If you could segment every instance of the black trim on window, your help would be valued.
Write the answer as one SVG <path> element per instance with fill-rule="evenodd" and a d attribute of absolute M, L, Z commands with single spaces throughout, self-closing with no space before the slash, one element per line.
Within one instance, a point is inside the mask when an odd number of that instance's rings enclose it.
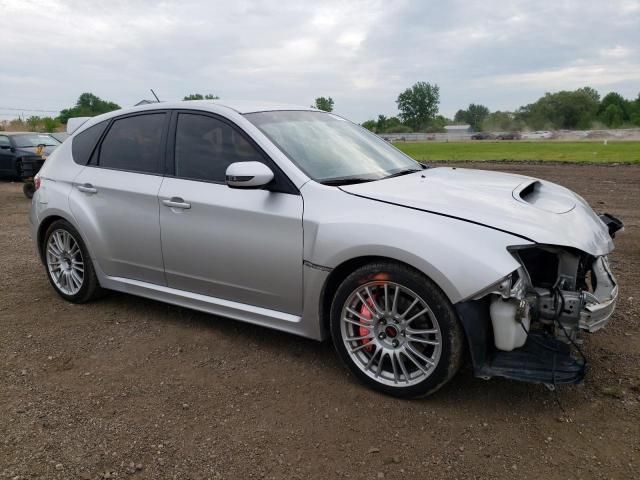
<path fill-rule="evenodd" d="M 182 109 L 172 110 L 169 130 L 166 153 L 165 176 L 169 177 L 214 184 L 226 185 L 226 182 L 205 180 L 194 178 L 179 177 L 175 175 L 175 146 L 177 130 L 177 122 L 179 114 L 194 114 L 209 117 L 221 122 L 233 129 L 245 139 L 256 151 L 262 158 L 264 162 L 274 173 L 274 179 L 262 189 L 274 192 L 300 195 L 298 188 L 262 148 L 239 126 L 236 123 L 225 117 L 214 113 L 200 110 Z"/>
<path fill-rule="evenodd" d="M 172 110 L 170 113 L 169 128 L 168 126 L 167 139 L 165 153 L 164 175 L 168 177 L 175 177 L 175 152 L 176 136 L 177 128 L 176 130 L 178 115 L 178 111 Z"/>

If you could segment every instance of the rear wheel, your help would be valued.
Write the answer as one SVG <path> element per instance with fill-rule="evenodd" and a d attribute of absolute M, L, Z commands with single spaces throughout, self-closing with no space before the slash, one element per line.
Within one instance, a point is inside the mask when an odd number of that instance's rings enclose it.
<path fill-rule="evenodd" d="M 73 303 L 84 303 L 98 296 L 101 291 L 90 257 L 81 237 L 75 228 L 65 220 L 57 220 L 50 225 L 45 235 L 43 246 L 43 251 L 48 277 L 53 287 L 60 296 Z"/>
<path fill-rule="evenodd" d="M 331 332 L 336 349 L 348 368 L 363 382 L 379 391 L 399 397 L 417 397 L 429 395 L 437 390 L 452 378 L 461 365 L 463 349 L 463 334 L 453 307 L 442 291 L 424 275 L 406 266 L 387 262 L 367 265 L 355 271 L 344 280 L 337 290 L 331 309 Z"/>

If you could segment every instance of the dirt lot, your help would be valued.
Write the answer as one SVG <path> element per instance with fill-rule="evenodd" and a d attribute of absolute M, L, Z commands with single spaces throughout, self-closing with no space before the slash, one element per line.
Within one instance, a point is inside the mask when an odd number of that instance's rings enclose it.
<path fill-rule="evenodd" d="M 33 251 L 27 228 L 28 201 L 22 194 L 20 184 L 0 183 L 0 365 L 0 478 L 72 479 L 77 478 L 185 479 L 228 478 L 640 478 L 640 166 L 480 165 L 543 177 L 577 190 L 598 210 L 614 212 L 626 222 L 626 232 L 619 236 L 612 261 L 623 291 L 614 321 L 604 330 L 585 339 L 585 349 L 592 367 L 584 385 L 560 388 L 559 399 L 566 412 L 562 412 L 551 392 L 540 386 L 497 380 L 475 380 L 468 367 L 434 397 L 418 401 L 401 401 L 374 393 L 354 381 L 339 363 L 332 346 L 123 294 L 113 294 L 93 304 L 74 306 L 55 296 Z"/>

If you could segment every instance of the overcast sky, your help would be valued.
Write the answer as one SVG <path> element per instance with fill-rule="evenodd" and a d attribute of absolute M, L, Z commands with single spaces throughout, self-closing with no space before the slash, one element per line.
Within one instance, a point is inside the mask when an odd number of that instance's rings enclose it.
<path fill-rule="evenodd" d="M 338 1 L 268 0 L 95 1 L 89 0 L 0 0 L 0 120 L 13 112 L 6 108 L 57 110 L 73 105 L 81 92 L 90 92 L 126 107 L 151 96 L 148 88 L 153 88 L 162 100 L 177 100 L 189 93 L 215 93 L 223 99 L 275 101 L 310 105 L 318 95 L 331 96 L 335 101 L 335 111 L 359 122 L 380 114 L 395 115 L 397 93 L 419 80 L 438 83 L 441 93 L 441 113 L 450 116 L 471 102 L 486 104 L 491 110 L 511 110 L 535 100 L 546 92 L 592 85 L 602 94 L 614 90 L 634 99 L 640 91 L 640 0 L 556 0 L 462 1 L 342 0 Z"/>

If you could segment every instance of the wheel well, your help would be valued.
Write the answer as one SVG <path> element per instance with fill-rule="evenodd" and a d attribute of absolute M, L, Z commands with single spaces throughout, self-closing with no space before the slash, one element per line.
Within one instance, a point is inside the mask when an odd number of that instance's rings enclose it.
<path fill-rule="evenodd" d="M 337 290 L 342 281 L 355 270 L 370 263 L 379 262 L 388 262 L 406 266 L 417 271 L 414 267 L 406 263 L 392 258 L 380 256 L 365 256 L 354 258 L 346 261 L 334 268 L 325 282 L 322 292 L 319 308 L 319 315 L 321 320 L 322 328 L 325 332 L 329 332 L 331 304 Z"/>
<path fill-rule="evenodd" d="M 60 216 L 53 215 L 46 218 L 40 223 L 37 234 L 37 241 L 38 251 L 40 255 L 41 260 L 44 264 L 44 253 L 42 248 L 44 240 L 44 236 L 50 225 L 54 222 L 58 220 L 64 220 L 64 218 Z"/>

